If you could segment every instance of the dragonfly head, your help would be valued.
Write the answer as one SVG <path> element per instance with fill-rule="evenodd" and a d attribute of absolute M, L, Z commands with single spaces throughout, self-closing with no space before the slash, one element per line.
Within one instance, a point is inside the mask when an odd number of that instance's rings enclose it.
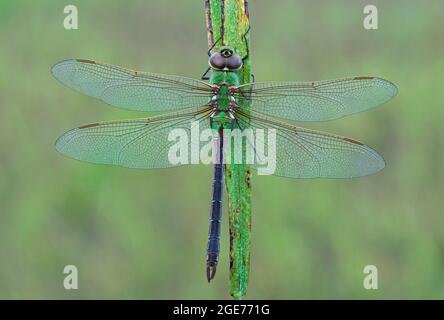
<path fill-rule="evenodd" d="M 209 64 L 211 68 L 215 70 L 234 71 L 239 70 L 242 66 L 243 62 L 241 57 L 237 54 L 233 48 L 229 47 L 222 47 L 219 51 L 215 52 L 210 56 L 209 60 Z"/>

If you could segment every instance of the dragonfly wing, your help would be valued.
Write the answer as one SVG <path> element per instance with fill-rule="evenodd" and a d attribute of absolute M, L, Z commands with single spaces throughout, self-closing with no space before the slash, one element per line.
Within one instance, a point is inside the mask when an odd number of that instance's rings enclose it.
<path fill-rule="evenodd" d="M 384 103 L 397 94 L 397 87 L 392 83 L 384 79 L 373 77 L 355 77 L 352 78 L 311 82 L 266 82 L 243 85 L 239 87 L 242 93 L 237 95 L 238 101 L 252 100 L 251 109 L 262 114 L 294 121 L 318 121 L 331 120 L 370 109 Z"/>
<path fill-rule="evenodd" d="M 209 128 L 209 113 L 208 109 L 198 111 L 175 113 L 142 119 L 116 121 L 88 124 L 71 130 L 62 135 L 56 142 L 56 149 L 61 153 L 74 159 L 101 164 L 108 164 L 132 168 L 167 168 L 190 163 L 176 163 L 169 158 L 169 151 L 173 144 L 177 144 L 178 140 L 170 141 L 168 136 L 173 129 L 182 130 L 190 140 L 192 127 L 199 126 L 200 131 Z M 186 146 L 189 146 L 188 140 Z"/>
<path fill-rule="evenodd" d="M 183 109 L 189 107 L 199 107 L 207 104 L 211 97 L 211 86 L 204 82 L 184 77 L 141 72 L 129 70 L 120 67 L 99 63 L 94 61 L 78 59 L 73 59 L 60 62 L 53 66 L 52 73 L 61 82 L 69 87 L 89 96 L 94 97 L 114 106 L 137 111 L 163 111 Z"/>
<path fill-rule="evenodd" d="M 250 123 L 253 129 L 263 129 L 265 133 L 262 137 L 255 131 L 254 149 L 257 160 L 262 161 L 270 157 L 272 162 L 274 154 L 275 164 L 268 162 L 270 172 L 263 169 L 268 165 L 255 162 L 252 167 L 258 169 L 262 168 L 266 174 L 295 178 L 349 178 L 369 175 L 377 172 L 384 168 L 385 163 L 382 157 L 374 150 L 358 141 L 348 138 L 302 128 L 263 117 L 251 116 Z M 272 136 L 270 129 L 275 129 L 276 136 L 275 141 L 275 153 L 273 149 Z M 259 145 L 263 146 L 262 151 L 258 153 Z"/>

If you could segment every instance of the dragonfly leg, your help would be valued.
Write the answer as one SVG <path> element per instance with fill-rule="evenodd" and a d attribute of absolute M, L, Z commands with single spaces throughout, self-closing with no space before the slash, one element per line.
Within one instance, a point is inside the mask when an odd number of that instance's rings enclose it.
<path fill-rule="evenodd" d="M 207 77 L 207 75 L 209 72 L 211 68 L 212 67 L 208 67 L 204 73 L 201 77 L 201 80 L 208 80 L 210 79 L 208 75 Z"/>
<path fill-rule="evenodd" d="M 251 81 L 250 86 L 249 95 L 250 96 L 246 97 L 246 99 L 251 100 L 252 95 L 255 81 L 255 76 L 252 72 L 251 74 Z"/>
<path fill-rule="evenodd" d="M 247 36 L 250 32 L 251 28 L 250 24 L 247 30 L 243 36 L 244 42 L 245 44 L 246 54 L 242 59 L 243 62 L 248 58 L 250 53 L 249 42 Z M 251 73 L 251 82 L 255 83 L 255 78 L 254 74 Z M 252 86 L 251 89 L 252 91 Z"/>
<path fill-rule="evenodd" d="M 249 95 L 248 99 L 250 99 L 251 100 L 253 89 L 255 81 L 255 77 L 253 73 L 251 73 L 251 80 L 252 80 L 251 82 Z"/>
<path fill-rule="evenodd" d="M 211 55 L 211 51 L 214 49 L 218 42 L 222 40 L 222 34 L 212 45 L 209 49 L 207 53 L 210 58 Z"/>
<path fill-rule="evenodd" d="M 246 53 L 246 54 L 242 59 L 244 62 L 249 56 L 249 42 L 247 36 L 250 32 L 251 28 L 250 24 L 247 30 L 244 34 L 243 37 L 245 45 Z"/>
<path fill-rule="evenodd" d="M 213 44 L 209 49 L 207 53 L 209 57 L 211 56 L 211 52 L 217 44 L 222 38 L 222 36 L 220 36 Z M 207 75 L 211 68 L 212 67 L 208 67 L 204 73 L 201 77 L 202 80 L 209 80 L 209 77 Z"/>
<path fill-rule="evenodd" d="M 244 92 L 242 89 L 237 92 L 246 100 L 251 100 L 252 96 L 252 93 L 254 85 L 255 79 L 254 74 L 251 74 L 251 83 L 249 83 L 249 87 L 250 87 L 248 92 Z"/>

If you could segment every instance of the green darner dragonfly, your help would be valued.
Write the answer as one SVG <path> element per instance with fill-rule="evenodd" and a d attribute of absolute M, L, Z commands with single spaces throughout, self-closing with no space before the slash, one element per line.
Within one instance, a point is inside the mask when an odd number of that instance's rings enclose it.
<path fill-rule="evenodd" d="M 198 123 L 200 127 L 214 131 L 215 156 L 211 212 L 206 262 L 208 282 L 214 277 L 219 255 L 219 245 L 222 205 L 222 198 L 225 144 L 223 130 L 254 128 L 259 129 L 276 129 L 275 169 L 273 174 L 293 178 L 348 178 L 368 175 L 380 171 L 384 166 L 384 160 L 377 152 L 360 142 L 349 138 L 306 129 L 294 125 L 293 121 L 321 121 L 335 119 L 381 105 L 397 94 L 397 87 L 390 82 L 376 77 L 359 77 L 313 82 L 258 82 L 240 85 L 237 71 L 242 68 L 243 60 L 232 48 L 223 47 L 209 57 L 211 75 L 209 83 L 180 76 L 138 72 L 89 60 L 75 59 L 62 61 L 53 66 L 52 73 L 62 83 L 84 94 L 94 97 L 114 106 L 137 111 L 150 111 L 170 112 L 161 115 L 147 118 L 94 123 L 80 126 L 65 133 L 56 141 L 56 149 L 63 154 L 72 158 L 93 163 L 108 164 L 131 168 L 165 168 L 181 165 L 170 161 L 167 151 L 172 142 L 167 138 L 172 129 L 180 128 L 190 133 L 190 123 Z M 244 101 L 250 104 L 248 110 L 240 107 Z M 258 165 L 253 163 L 250 167 L 258 169 Z"/>

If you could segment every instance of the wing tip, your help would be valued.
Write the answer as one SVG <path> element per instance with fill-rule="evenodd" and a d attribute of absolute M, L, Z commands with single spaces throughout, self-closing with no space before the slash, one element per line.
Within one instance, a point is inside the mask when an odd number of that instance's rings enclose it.
<path fill-rule="evenodd" d="M 372 76 L 357 76 L 352 79 L 354 80 L 373 80 L 384 83 L 385 85 L 391 89 L 391 93 L 390 98 L 396 96 L 399 90 L 397 86 L 392 82 L 386 79 L 380 77 Z"/>
<path fill-rule="evenodd" d="M 368 166 L 369 168 L 368 172 L 363 172 L 362 174 L 354 176 L 355 177 L 362 177 L 372 175 L 377 173 L 381 171 L 385 168 L 386 164 L 386 162 L 382 155 L 372 148 L 368 146 L 363 144 L 363 145 L 366 149 L 372 153 L 372 156 L 373 160 L 371 162 L 372 166 Z"/>
<path fill-rule="evenodd" d="M 390 91 L 390 94 L 388 99 L 386 100 L 389 100 L 397 95 L 399 90 L 397 86 L 392 82 L 386 79 L 378 77 L 373 77 L 373 79 L 383 83 Z"/>
<path fill-rule="evenodd" d="M 386 79 L 380 78 L 379 77 L 375 79 L 377 79 L 382 82 L 386 85 L 391 89 L 391 95 L 389 99 L 395 97 L 398 93 L 399 89 L 398 89 L 397 85 L 396 85 L 392 82 Z"/>
<path fill-rule="evenodd" d="M 369 174 L 371 174 L 379 172 L 384 169 L 386 165 L 386 161 L 385 160 L 379 153 L 375 151 L 376 155 L 377 153 L 378 166 L 376 166 L 376 170 L 373 172 Z"/>
<path fill-rule="evenodd" d="M 51 71 L 52 70 L 61 65 L 66 63 L 75 61 L 78 59 L 69 58 L 68 59 L 64 59 L 57 62 L 51 67 Z"/>
<path fill-rule="evenodd" d="M 71 62 L 76 61 L 76 59 L 66 59 L 58 62 L 53 65 L 50 70 L 51 70 L 51 74 L 58 80 L 63 83 L 61 75 L 62 73 L 60 69 L 62 66 L 68 63 L 73 63 Z"/>
<path fill-rule="evenodd" d="M 97 64 L 97 62 L 93 60 L 88 59 L 70 58 L 69 59 L 65 59 L 58 62 L 53 65 L 50 70 L 51 70 L 51 72 L 57 79 L 58 72 L 57 74 L 57 69 L 62 66 L 66 64 L 76 62 L 80 63 L 93 64 Z"/>
<path fill-rule="evenodd" d="M 68 155 L 63 151 L 63 150 L 67 142 L 66 139 L 67 139 L 67 135 L 78 129 L 79 128 L 75 128 L 67 131 L 57 138 L 57 139 L 54 143 L 54 148 L 60 153 L 66 156 Z"/>

